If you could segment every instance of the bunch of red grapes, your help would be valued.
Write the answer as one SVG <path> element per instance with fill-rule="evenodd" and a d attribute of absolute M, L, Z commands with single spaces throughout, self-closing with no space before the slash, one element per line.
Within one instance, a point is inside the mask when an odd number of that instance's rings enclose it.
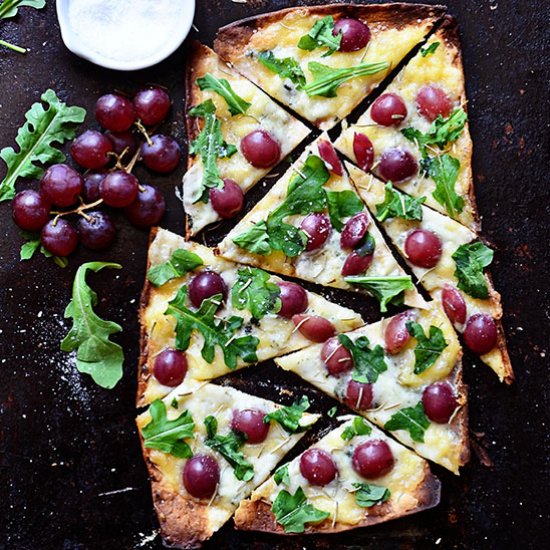
<path fill-rule="evenodd" d="M 96 120 L 107 131 L 87 130 L 75 139 L 71 146 L 71 155 L 76 164 L 87 171 L 82 175 L 66 164 L 51 165 L 40 180 L 40 191 L 27 189 L 16 194 L 13 203 L 13 219 L 20 228 L 27 231 L 40 231 L 41 245 L 54 256 L 65 257 L 74 252 L 80 242 L 92 250 L 102 250 L 109 246 L 115 237 L 116 229 L 109 213 L 97 208 L 101 205 L 123 209 L 130 222 L 139 228 L 146 228 L 157 224 L 165 212 L 165 201 L 161 192 L 154 186 L 140 183 L 130 170 L 139 158 L 150 171 L 163 174 L 173 171 L 181 160 L 181 150 L 176 141 L 168 136 L 154 133 L 154 129 L 166 118 L 171 106 L 170 96 L 162 88 L 152 87 L 138 92 L 132 100 L 119 94 L 105 94 L 98 99 L 95 109 Z M 78 216 L 76 225 L 65 219 L 67 215 Z M 68 212 L 57 210 L 71 208 Z"/>

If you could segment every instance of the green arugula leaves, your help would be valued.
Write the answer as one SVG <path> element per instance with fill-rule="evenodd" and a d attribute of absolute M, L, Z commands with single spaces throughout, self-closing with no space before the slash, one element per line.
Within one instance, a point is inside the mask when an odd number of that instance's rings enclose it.
<path fill-rule="evenodd" d="M 435 326 L 431 325 L 429 329 L 429 337 L 426 336 L 421 325 L 412 321 L 410 321 L 405 324 L 409 334 L 417 340 L 417 344 L 414 351 L 415 359 L 414 374 L 420 374 L 433 365 L 442 352 L 448 345 L 441 329 Z"/>
<path fill-rule="evenodd" d="M 271 50 L 263 51 L 258 54 L 258 59 L 266 68 L 275 73 L 280 75 L 283 79 L 288 78 L 299 90 L 306 84 L 306 78 L 298 62 L 293 57 L 281 58 L 276 58 Z"/>
<path fill-rule="evenodd" d="M 279 485 L 282 483 L 288 486 L 290 483 L 290 479 L 288 469 L 288 464 L 284 464 L 286 465 L 281 466 L 275 471 L 274 476 L 274 480 L 277 485 Z"/>
<path fill-rule="evenodd" d="M 373 383 L 377 381 L 379 375 L 387 370 L 387 365 L 385 361 L 383 348 L 379 345 L 374 346 L 371 350 L 369 339 L 365 336 L 361 336 L 354 341 L 344 334 L 340 334 L 337 339 L 352 355 L 354 366 L 352 377 L 356 382 L 365 383 Z"/>
<path fill-rule="evenodd" d="M 424 435 L 426 430 L 429 426 L 430 422 L 425 413 L 422 401 L 420 401 L 416 406 L 404 408 L 397 411 L 384 425 L 384 429 L 391 431 L 398 430 L 404 430 L 408 431 L 413 441 L 418 442 L 424 442 Z"/>
<path fill-rule="evenodd" d="M 207 72 L 204 76 L 197 79 L 196 83 L 201 91 L 207 90 L 212 91 L 220 95 L 226 102 L 230 113 L 234 116 L 240 114 L 245 114 L 251 104 L 240 97 L 232 88 L 229 82 L 224 78 L 219 79 Z"/>
<path fill-rule="evenodd" d="M 232 304 L 239 310 L 247 308 L 255 319 L 260 319 L 269 313 L 276 313 L 281 309 L 280 288 L 276 283 L 270 282 L 270 275 L 266 272 L 258 268 L 246 267 L 238 271 L 238 277 L 232 289 Z"/>
<path fill-rule="evenodd" d="M 405 290 L 413 290 L 414 287 L 410 276 L 391 276 L 387 277 L 353 276 L 343 278 L 347 283 L 365 288 L 369 293 L 380 301 L 380 312 L 386 312 L 388 303 L 400 306 L 403 302 L 403 294 Z"/>
<path fill-rule="evenodd" d="M 425 57 L 429 55 L 434 53 L 440 45 L 439 41 L 431 43 L 428 47 L 421 48 L 420 52 L 422 57 Z"/>
<path fill-rule="evenodd" d="M 62 351 L 69 352 L 77 349 L 77 369 L 81 372 L 91 375 L 95 383 L 106 389 L 112 389 L 122 376 L 123 372 L 122 368 L 124 356 L 121 346 L 109 340 L 111 335 L 122 331 L 122 327 L 116 323 L 104 320 L 97 316 L 93 309 L 97 302 L 97 294 L 86 284 L 86 274 L 89 270 L 97 272 L 105 268 L 121 269 L 119 264 L 103 262 L 89 262 L 81 265 L 77 270 L 73 284 L 72 298 L 65 310 L 64 317 L 73 319 L 73 326 L 63 340 L 60 347 Z"/>
<path fill-rule="evenodd" d="M 397 217 L 407 220 L 416 220 L 421 221 L 423 217 L 422 206 L 426 200 L 426 197 L 414 198 L 398 191 L 394 189 L 391 183 L 385 184 L 385 199 L 383 203 L 376 205 L 376 217 L 378 221 L 382 222 L 389 218 L 393 218 Z"/>
<path fill-rule="evenodd" d="M 436 187 L 432 195 L 441 205 L 445 206 L 447 212 L 451 217 L 455 217 L 458 213 L 462 212 L 464 205 L 464 199 L 455 192 L 455 184 L 457 180 L 460 167 L 459 160 L 447 154 L 442 155 L 431 159 L 427 166 L 427 174 L 434 180 Z"/>
<path fill-rule="evenodd" d="M 268 233 L 267 225 L 265 221 L 261 221 L 252 226 L 250 229 L 236 236 L 232 240 L 237 246 L 254 254 L 263 255 L 267 255 L 271 254 L 273 250 L 270 244 L 270 237 Z"/>
<path fill-rule="evenodd" d="M 286 533 L 304 533 L 306 523 L 318 523 L 329 517 L 329 513 L 320 510 L 308 503 L 303 489 L 300 486 L 293 495 L 284 489 L 279 492 L 272 505 L 272 511 L 277 521 L 283 528 Z"/>
<path fill-rule="evenodd" d="M 363 203 L 356 193 L 350 190 L 346 190 L 342 191 L 326 191 L 326 201 L 331 222 L 332 227 L 339 232 L 341 232 L 344 226 L 343 219 L 351 217 L 363 210 Z"/>
<path fill-rule="evenodd" d="M 362 417 L 355 417 L 350 425 L 346 427 L 343 431 L 341 435 L 341 439 L 348 441 L 354 437 L 358 435 L 370 435 L 372 429 Z"/>
<path fill-rule="evenodd" d="M 148 270 L 147 277 L 149 281 L 156 287 L 161 286 L 172 279 L 180 277 L 204 264 L 203 260 L 195 253 L 182 249 L 177 249 L 171 255 L 170 260 L 160 264 L 153 266 Z"/>
<path fill-rule="evenodd" d="M 216 295 L 204 300 L 197 312 L 186 307 L 187 287 L 182 286 L 173 300 L 169 304 L 165 314 L 173 316 L 176 320 L 176 348 L 183 351 L 189 347 L 191 335 L 195 329 L 202 334 L 204 342 L 201 352 L 203 359 L 209 363 L 213 362 L 215 355 L 215 349 L 218 345 L 223 352 L 225 364 L 229 369 L 234 370 L 237 366 L 237 361 L 240 357 L 245 363 L 257 362 L 256 350 L 259 343 L 259 338 L 249 335 L 236 337 L 235 333 L 242 327 L 244 321 L 241 317 L 233 316 L 216 322 L 215 317 L 216 312 L 222 300 L 222 294 Z"/>
<path fill-rule="evenodd" d="M 166 407 L 163 401 L 159 400 L 155 400 L 151 405 L 149 409 L 151 420 L 147 425 L 143 427 L 142 432 L 145 447 L 159 450 L 165 453 L 171 454 L 178 458 L 188 458 L 192 457 L 192 452 L 190 446 L 183 440 L 189 438 L 193 438 L 194 422 L 190 412 L 186 410 L 174 420 L 168 420 Z"/>
<path fill-rule="evenodd" d="M 453 253 L 452 258 L 455 261 L 456 269 L 454 274 L 458 281 L 458 288 L 462 290 L 474 298 L 485 299 L 489 297 L 489 290 L 487 282 L 483 272 L 484 268 L 489 266 L 493 260 L 494 254 L 492 250 L 481 242 L 475 242 L 462 245 Z"/>
<path fill-rule="evenodd" d="M 368 508 L 387 501 L 391 496 L 390 490 L 384 487 L 366 483 L 354 483 L 353 486 L 358 489 L 355 493 L 355 499 L 357 504 L 362 507 Z"/>
<path fill-rule="evenodd" d="M 298 43 L 298 48 L 310 51 L 323 47 L 327 47 L 328 51 L 322 57 L 326 57 L 331 55 L 340 48 L 340 44 L 342 39 L 342 32 L 340 32 L 336 35 L 333 34 L 334 28 L 334 18 L 330 16 L 317 20 L 308 33 L 302 37 Z"/>
<path fill-rule="evenodd" d="M 286 432 L 292 434 L 306 430 L 307 428 L 300 425 L 300 421 L 305 411 L 309 410 L 310 404 L 307 396 L 303 396 L 292 405 L 282 407 L 264 416 L 264 423 L 268 423 L 272 420 L 276 421 L 284 428 Z"/>
<path fill-rule="evenodd" d="M 37 233 L 25 231 L 21 231 L 21 236 L 27 241 L 21 246 L 20 253 L 20 260 L 23 261 L 31 259 L 37 251 L 47 258 L 52 258 L 55 264 L 64 269 L 69 263 L 67 258 L 53 255 L 42 245 L 39 231 Z"/>

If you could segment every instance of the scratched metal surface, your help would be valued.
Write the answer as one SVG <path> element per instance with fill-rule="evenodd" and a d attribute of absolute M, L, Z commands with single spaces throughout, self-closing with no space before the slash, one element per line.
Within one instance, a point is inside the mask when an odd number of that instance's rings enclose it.
<path fill-rule="evenodd" d="M 461 25 L 474 147 L 474 168 L 478 206 L 483 217 L 484 235 L 497 249 L 493 275 L 505 306 L 504 322 L 518 383 L 511 387 L 500 385 L 490 371 L 467 354 L 464 375 L 470 387 L 471 424 L 495 465 L 487 469 L 474 457 L 460 478 L 434 467 L 443 482 L 442 502 L 437 509 L 380 526 L 330 537 L 286 538 L 234 531 L 231 522 L 212 539 L 207 548 L 405 548 L 538 548 L 547 546 L 550 500 L 547 485 L 549 469 L 548 315 L 549 150 L 548 71 L 550 5 L 543 0 L 451 1 L 450 9 Z M 147 477 L 134 427 L 135 364 L 138 352 L 137 302 L 144 275 L 147 234 L 118 219 L 119 234 L 115 245 L 101 256 L 80 250 L 63 271 L 41 257 L 25 263 L 18 262 L 19 234 L 10 219 L 10 205 L 2 202 L 0 212 L 0 549 L 13 550 L 160 548 Z M 0 36 L 28 46 L 31 53 L 21 56 L 4 51 L 0 53 L 0 146 L 11 145 L 26 110 L 47 87 L 53 87 L 65 101 L 91 109 L 97 96 L 113 89 L 134 90 L 146 82 L 158 82 L 170 88 L 174 103 L 173 116 L 164 128 L 184 143 L 182 104 L 185 47 L 154 69 L 128 74 L 100 69 L 70 54 L 61 43 L 52 0 L 42 13 L 24 9 L 14 22 L 0 24 Z M 101 298 L 99 313 L 122 324 L 124 331 L 117 340 L 125 347 L 125 377 L 113 391 L 104 391 L 76 372 L 73 363 L 57 349 L 68 327 L 61 314 L 69 298 L 73 274 L 80 263 L 96 258 L 122 262 L 124 270 L 89 278 Z M 274 386 L 309 393 L 315 410 L 326 411 L 334 402 L 270 364 L 242 371 L 226 382 L 271 398 Z M 196 21 L 202 40 L 210 45 L 217 27 L 248 15 L 294 4 L 283 0 L 238 4 L 229 0 L 200 1 Z M 154 178 L 166 194 L 169 208 L 162 226 L 182 232 L 181 211 L 172 191 L 184 172 L 180 168 L 174 175 Z M 329 292 L 373 321 L 378 316 L 373 302 L 357 303 L 358 298 Z M 207 237 L 214 244 L 231 224 L 227 224 Z M 248 199 L 249 206 L 263 193 L 260 186 Z M 95 127 L 93 116 L 89 114 L 85 125 Z"/>

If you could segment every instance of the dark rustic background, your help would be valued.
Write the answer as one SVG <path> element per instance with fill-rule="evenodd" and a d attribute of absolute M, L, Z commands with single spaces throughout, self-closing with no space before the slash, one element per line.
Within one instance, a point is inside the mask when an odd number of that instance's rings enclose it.
<path fill-rule="evenodd" d="M 544 0 L 454 0 L 449 7 L 461 26 L 474 148 L 474 173 L 484 235 L 497 249 L 493 273 L 505 307 L 504 323 L 518 383 L 511 387 L 500 385 L 490 370 L 467 355 L 464 374 L 471 391 L 470 410 L 473 439 L 486 448 L 495 466 L 483 467 L 475 456 L 459 478 L 434 466 L 443 483 L 442 504 L 434 510 L 374 528 L 331 537 L 285 539 L 251 533 L 235 533 L 231 522 L 213 538 L 208 548 L 431 548 L 547 548 L 550 501 L 548 486 L 549 464 L 548 320 L 550 315 L 548 295 L 549 110 L 549 3 Z M 136 305 L 144 275 L 147 234 L 118 219 L 119 234 L 115 245 L 102 255 L 80 250 L 63 270 L 41 256 L 20 264 L 18 257 L 21 238 L 11 219 L 10 204 L 1 203 L 0 212 L 0 549 L 13 550 L 160 548 L 148 482 L 134 426 L 135 365 L 138 352 Z M 0 146 L 12 145 L 25 111 L 47 87 L 53 87 L 66 102 L 88 108 L 87 127 L 96 127 L 92 108 L 98 95 L 117 89 L 133 91 L 147 82 L 157 82 L 170 88 L 175 108 L 164 128 L 185 144 L 182 107 L 185 46 L 154 69 L 128 74 L 101 69 L 70 54 L 61 43 L 53 0 L 49 0 L 47 8 L 39 13 L 24 7 L 14 22 L 0 23 L 0 36 L 31 48 L 26 56 L 0 51 Z M 99 314 L 120 323 L 125 331 L 117 338 L 126 351 L 125 377 L 113 391 L 102 390 L 74 368 L 74 360 L 59 351 L 59 343 L 70 325 L 62 318 L 76 267 L 91 259 L 120 261 L 125 269 L 89 277 L 100 298 Z M 306 2 L 265 1 L 240 4 L 227 0 L 200 0 L 195 22 L 202 40 L 210 45 L 217 27 L 244 16 Z M 241 371 L 230 383 L 273 398 L 273 387 L 287 386 L 312 396 L 314 410 L 327 410 L 333 403 L 288 374 L 281 374 L 270 364 Z M 162 226 L 182 232 L 182 214 L 173 190 L 184 172 L 182 167 L 174 175 L 153 178 L 138 169 L 137 174 L 158 184 L 167 196 L 168 210 Z M 378 316 L 374 303 L 332 293 L 373 320 Z M 228 225 L 209 235 L 208 242 L 215 242 Z"/>

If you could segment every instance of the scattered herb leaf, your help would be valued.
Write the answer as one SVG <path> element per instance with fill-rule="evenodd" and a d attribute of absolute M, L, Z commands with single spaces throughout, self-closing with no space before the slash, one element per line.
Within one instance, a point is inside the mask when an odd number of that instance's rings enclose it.
<path fill-rule="evenodd" d="M 475 242 L 462 245 L 453 253 L 452 258 L 455 262 L 456 268 L 454 274 L 458 281 L 458 288 L 475 298 L 486 299 L 489 295 L 489 288 L 483 270 L 492 263 L 494 255 L 493 251 L 481 242 Z"/>
<path fill-rule="evenodd" d="M 341 435 L 341 439 L 348 441 L 354 437 L 358 435 L 370 435 L 372 429 L 362 417 L 355 417 L 352 423 L 344 429 Z"/>
<path fill-rule="evenodd" d="M 305 411 L 309 410 L 310 404 L 307 396 L 303 396 L 292 405 L 282 407 L 264 416 L 264 423 L 268 423 L 273 420 L 279 423 L 287 432 L 291 434 L 307 430 L 308 426 L 305 427 L 300 425 L 300 421 Z"/>
<path fill-rule="evenodd" d="M 303 489 L 299 486 L 294 495 L 285 490 L 281 490 L 278 494 L 272 506 L 272 511 L 275 516 L 277 521 L 283 528 L 286 533 L 304 533 L 306 523 L 318 523 L 329 517 L 329 513 L 320 510 L 308 503 Z"/>
<path fill-rule="evenodd" d="M 270 281 L 270 275 L 266 272 L 257 268 L 246 267 L 238 271 L 238 277 L 232 289 L 232 304 L 239 310 L 247 308 L 255 319 L 260 319 L 269 313 L 276 313 L 281 309 L 280 290 L 278 285 Z"/>
<path fill-rule="evenodd" d="M 456 193 L 455 186 L 460 168 L 460 164 L 459 160 L 447 154 L 433 158 L 429 165 L 428 173 L 436 184 L 436 188 L 432 194 L 437 201 L 446 208 L 447 213 L 452 217 L 454 217 L 463 210 L 464 204 L 464 199 Z"/>
<path fill-rule="evenodd" d="M 285 464 L 277 469 L 274 474 L 274 480 L 277 485 L 279 485 L 283 483 L 288 486 L 290 483 L 290 479 L 288 469 L 288 464 Z"/>
<path fill-rule="evenodd" d="M 429 329 L 429 337 L 426 336 L 421 325 L 415 322 L 411 321 L 406 323 L 406 327 L 410 335 L 418 341 L 414 351 L 415 359 L 414 374 L 420 374 L 433 365 L 442 352 L 448 346 L 441 329 L 435 326 L 431 325 Z"/>
<path fill-rule="evenodd" d="M 344 226 L 343 219 L 349 218 L 363 210 L 363 203 L 356 193 L 350 190 L 346 190 L 342 191 L 326 191 L 326 200 L 330 219 L 332 226 L 339 232 L 341 232 Z"/>
<path fill-rule="evenodd" d="M 236 236 L 231 240 L 238 246 L 254 254 L 263 255 L 268 255 L 272 253 L 272 248 L 269 242 L 269 237 L 266 221 L 261 221 L 252 226 L 250 229 Z"/>
<path fill-rule="evenodd" d="M 384 428 L 389 431 L 400 430 L 407 430 L 414 442 L 424 442 L 424 434 L 430 423 L 425 413 L 422 401 L 420 401 L 416 406 L 404 408 L 399 410 L 385 423 Z"/>
<path fill-rule="evenodd" d="M 421 48 L 420 52 L 422 56 L 423 57 L 427 57 L 426 56 L 434 53 L 440 45 L 439 41 L 431 43 L 428 47 Z"/>
<path fill-rule="evenodd" d="M 421 221 L 423 216 L 422 205 L 425 201 L 427 197 L 414 198 L 398 191 L 394 189 L 391 183 L 387 183 L 385 187 L 385 199 L 383 203 L 376 205 L 376 217 L 378 221 L 382 222 L 389 218 L 401 218 L 407 220 L 416 220 Z"/>
<path fill-rule="evenodd" d="M 373 383 L 377 381 L 379 375 L 387 370 L 383 348 L 379 345 L 374 346 L 371 350 L 369 339 L 365 336 L 361 336 L 354 341 L 344 334 L 339 334 L 338 341 L 352 354 L 354 366 L 352 377 L 356 382 L 365 383 Z"/>
<path fill-rule="evenodd" d="M 45 249 L 41 242 L 40 234 L 25 231 L 21 231 L 22 237 L 28 241 L 22 245 L 20 251 L 20 260 L 23 261 L 31 259 L 37 250 L 47 258 L 52 258 L 53 260 L 59 267 L 64 268 L 68 266 L 68 259 L 65 257 L 53 256 L 49 251 Z"/>
<path fill-rule="evenodd" d="M 399 305 L 403 303 L 403 294 L 405 290 L 413 290 L 414 286 L 410 276 L 371 277 L 369 276 L 354 276 L 352 277 L 345 277 L 344 280 L 350 284 L 356 285 L 366 289 L 371 294 L 380 301 L 380 312 L 386 312 L 388 303 L 395 305 Z"/>
<path fill-rule="evenodd" d="M 327 415 L 329 418 L 333 418 L 336 414 L 338 409 L 337 406 L 333 406 L 328 410 Z"/>
<path fill-rule="evenodd" d="M 203 260 L 195 253 L 182 249 L 178 249 L 173 252 L 169 260 L 163 263 L 154 266 L 149 269 L 147 275 L 148 280 L 156 287 L 160 286 L 175 278 L 181 277 L 191 271 L 204 264 Z"/>
<path fill-rule="evenodd" d="M 358 489 L 355 493 L 355 499 L 357 504 L 362 507 L 368 508 L 387 501 L 391 496 L 390 490 L 384 487 L 366 483 L 355 483 L 352 485 Z"/>
<path fill-rule="evenodd" d="M 330 16 L 317 20 L 308 33 L 302 37 L 298 43 L 298 48 L 305 50 L 311 51 L 321 47 L 327 47 L 328 51 L 322 56 L 325 57 L 331 55 L 340 48 L 340 44 L 342 39 L 342 32 L 340 32 L 336 35 L 333 34 L 334 28 L 334 17 Z"/>
<path fill-rule="evenodd" d="M 226 102 L 231 115 L 245 114 L 251 104 L 240 97 L 232 88 L 229 82 L 223 78 L 219 79 L 207 72 L 203 77 L 197 79 L 196 82 L 201 91 L 208 90 L 213 91 L 221 96 Z"/>
<path fill-rule="evenodd" d="M 269 51 L 263 51 L 258 55 L 258 59 L 266 68 L 275 73 L 280 75 L 282 79 L 287 78 L 300 89 L 306 84 L 306 78 L 297 60 L 291 57 L 276 59 L 272 51 Z"/>

